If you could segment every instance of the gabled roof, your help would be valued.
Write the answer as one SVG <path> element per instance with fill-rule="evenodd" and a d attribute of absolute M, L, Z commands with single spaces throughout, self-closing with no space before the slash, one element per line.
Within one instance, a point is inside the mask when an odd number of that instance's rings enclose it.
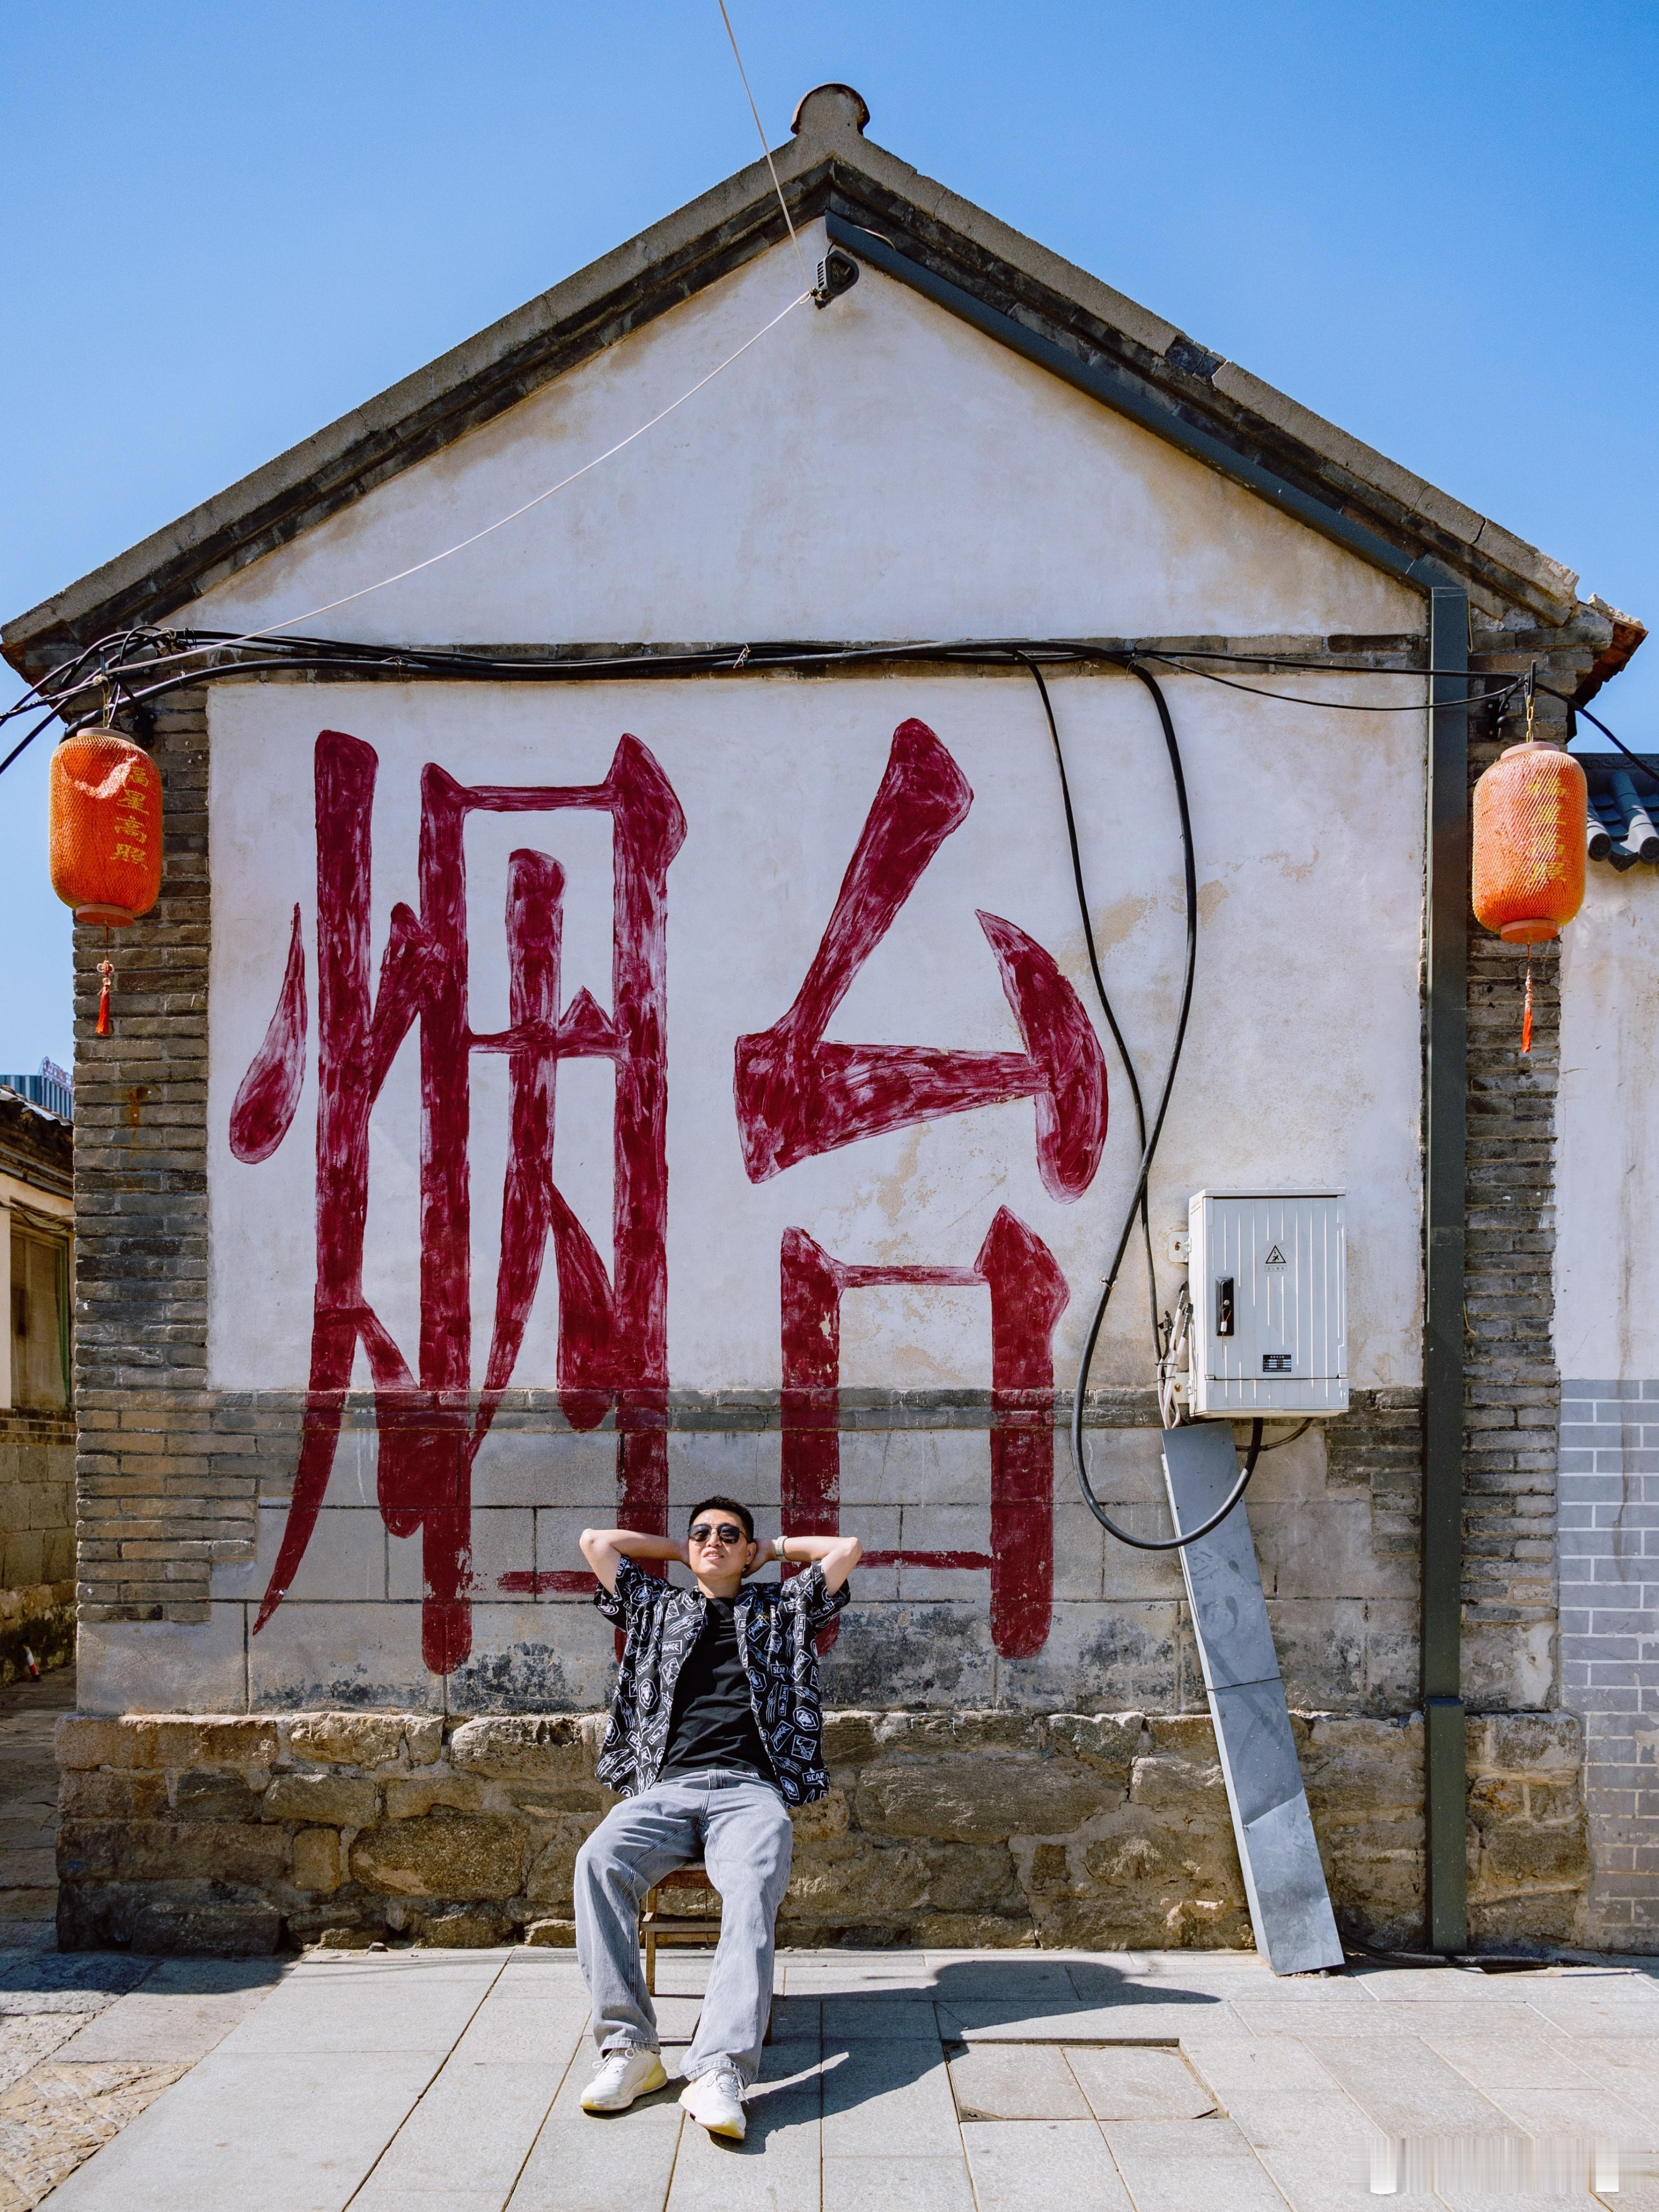
<path fill-rule="evenodd" d="M 1659 867 L 1659 832 L 1656 831 L 1654 817 L 1659 816 L 1659 756 L 1590 751 L 1581 748 L 1576 755 L 1584 770 L 1589 787 L 1592 830 L 1588 856 L 1593 860 L 1606 860 L 1620 872 L 1641 861 Z M 1595 834 L 1597 823 L 1602 834 Z"/>
<path fill-rule="evenodd" d="M 73 1134 L 71 1124 L 0 1083 L 0 1172 L 62 1200 L 71 1195 Z"/>
<path fill-rule="evenodd" d="M 834 238 L 1000 338 L 1408 581 L 1461 581 L 1490 617 L 1516 612 L 1551 628 L 1583 617 L 1573 572 L 1192 339 L 1161 319 L 899 161 L 864 137 L 869 110 L 851 88 L 827 84 L 805 96 L 775 169 L 796 222 L 826 215 Z M 760 161 L 6 626 L 0 636 L 12 665 L 36 678 L 79 647 L 126 624 L 157 621 L 779 241 L 785 228 L 766 164 Z M 1589 690 L 1621 667 L 1645 634 L 1640 624 L 1596 601 L 1589 611 L 1611 626 Z"/>

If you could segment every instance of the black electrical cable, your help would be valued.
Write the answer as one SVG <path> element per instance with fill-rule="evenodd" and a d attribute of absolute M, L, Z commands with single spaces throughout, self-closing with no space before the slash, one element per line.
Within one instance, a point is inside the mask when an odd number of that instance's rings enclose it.
<path fill-rule="evenodd" d="M 1120 664 L 1143 684 L 1154 701 L 1164 732 L 1181 827 L 1186 910 L 1186 952 L 1182 995 L 1170 1061 L 1154 1119 L 1143 1146 L 1136 1182 L 1112 1260 L 1086 1334 L 1073 1395 L 1069 1437 L 1073 1468 L 1083 1498 L 1094 1517 L 1116 1539 L 1133 1548 L 1148 1551 L 1179 1550 L 1212 1532 L 1238 1504 L 1254 1474 L 1261 1447 L 1263 1421 L 1253 1420 L 1250 1442 L 1239 1481 L 1219 1510 L 1197 1528 L 1162 1540 L 1140 1538 L 1119 1527 L 1101 1505 L 1090 1480 L 1082 1431 L 1089 1376 L 1107 1310 L 1138 1217 L 1143 1216 L 1150 1171 L 1168 1109 L 1184 1045 L 1194 984 L 1197 943 L 1197 895 L 1194 847 L 1182 756 L 1167 702 L 1158 680 L 1131 655 Z M 1080 911 L 1092 953 L 1092 935 L 1073 815 L 1068 803 L 1066 811 Z M 1060 749 L 1057 728 L 1054 732 L 1057 752 Z"/>
<path fill-rule="evenodd" d="M 0 713 L 0 724 L 30 709 L 33 702 L 46 703 L 48 695 L 42 690 L 42 682 L 30 684 L 13 704 Z M 106 638 L 86 647 L 71 659 L 59 665 L 50 672 L 54 679 L 76 672 L 92 656 L 100 653 L 111 639 Z M 60 701 L 74 695 L 60 686 L 52 696 Z M 129 632 L 125 635 L 130 637 L 136 634 Z"/>
<path fill-rule="evenodd" d="M 1194 649 L 1176 654 L 1153 647 L 1109 647 L 1082 641 L 942 641 L 872 647 L 827 648 L 801 641 L 745 650 L 732 664 L 722 652 L 538 659 L 410 647 L 374 647 L 307 635 L 260 639 L 244 632 L 137 629 L 106 635 L 54 671 L 53 703 L 59 706 L 87 691 L 120 682 L 135 665 L 153 674 L 172 663 L 204 659 L 217 651 L 258 646 L 263 656 L 257 663 L 231 659 L 193 672 L 204 679 L 249 668 L 269 670 L 274 653 L 284 665 L 417 669 L 451 675 L 570 678 L 577 669 L 595 678 L 611 675 L 735 672 L 748 664 L 758 668 L 829 666 L 860 661 L 933 659 L 972 664 L 1016 658 L 1070 664 L 1101 659 L 1121 665 L 1135 650 L 1188 674 L 1210 675 L 1211 672 L 1182 665 L 1188 659 L 1227 659 L 1243 665 L 1293 666 L 1345 674 L 1393 677 L 1462 674 L 1468 672 L 1352 668 L 1326 659 Z M 1371 707 L 1271 692 L 1211 675 L 1211 679 L 1255 695 L 1309 708 L 1368 712 L 1418 712 L 1417 704 Z M 41 685 L 34 685 L 0 716 L 0 724 L 28 708 L 33 696 L 48 697 Z M 1473 706 L 1507 695 L 1513 684 L 1469 701 Z M 81 677 L 87 662 L 96 659 L 96 670 Z"/>
<path fill-rule="evenodd" d="M 1058 774 L 1072 864 L 1073 877 L 1088 958 L 1099 1004 L 1123 1064 L 1129 1085 L 1140 1148 L 1146 1150 L 1147 1133 L 1144 1103 L 1137 1073 L 1107 991 L 1094 934 L 1083 873 L 1079 842 L 1066 761 L 1048 690 L 1039 669 L 1025 653 L 1017 651 L 1014 657 L 1026 667 L 1036 686 L 1048 725 Z M 1161 1358 L 1164 1347 L 1159 1328 L 1158 1286 L 1146 1192 L 1143 1182 L 1140 1203 L 1140 1216 L 1147 1267 L 1154 1356 Z"/>
<path fill-rule="evenodd" d="M 53 708 L 0 762 L 0 775 L 3 773 L 29 746 L 39 735 L 42 733 L 57 716 L 57 710 Z"/>
<path fill-rule="evenodd" d="M 726 652 L 544 659 L 495 659 L 473 654 L 345 645 L 305 639 L 306 652 L 264 650 L 266 657 L 224 661 L 136 688 L 127 680 L 131 669 L 89 675 L 56 696 L 54 714 L 69 701 L 96 690 L 106 693 L 104 701 L 66 721 L 65 736 L 94 722 L 107 710 L 107 691 L 118 686 L 135 708 L 216 678 L 303 671 L 343 674 L 403 670 L 477 680 L 564 681 L 665 680 L 692 675 L 721 676 L 785 669 L 806 670 L 863 663 L 931 661 L 959 665 L 1006 665 L 1018 648 L 1007 642 L 891 645 L 830 648 L 790 645 L 763 648 L 734 662 Z M 1092 659 L 1121 664 L 1121 657 L 1093 648 L 1037 642 L 1030 650 L 1062 665 Z M 216 634 L 204 634 L 216 641 L 165 657 L 170 661 L 217 651 Z M 223 634 L 228 644 L 242 642 L 231 634 Z M 165 661 L 143 663 L 152 671 Z"/>
<path fill-rule="evenodd" d="M 1654 771 L 1649 762 L 1644 759 L 1616 737 L 1613 732 L 1585 707 L 1573 701 L 1570 696 L 1534 680 L 1534 689 L 1567 704 L 1575 715 L 1581 715 L 1603 734 L 1624 754 L 1648 775 L 1652 777 Z"/>
<path fill-rule="evenodd" d="M 1184 657 L 1144 647 L 1145 657 L 1159 661 L 1180 673 L 1194 676 L 1254 696 L 1330 711 L 1352 711 L 1369 714 L 1425 712 L 1422 701 L 1382 705 L 1364 702 L 1312 700 L 1269 690 L 1218 675 L 1210 669 L 1183 666 Z M 1356 675 L 1411 675 L 1420 678 L 1455 676 L 1466 678 L 1484 672 L 1419 670 L 1382 671 L 1332 669 L 1329 673 Z M 1456 703 L 1475 708 L 1507 699 L 1525 684 L 1525 677 L 1516 677 L 1506 684 Z M 1299 665 L 1318 669 L 1320 664 L 1304 663 Z M 1253 656 L 1229 656 L 1243 661 Z"/>
<path fill-rule="evenodd" d="M 1311 1419 L 1304 1420 L 1286 1436 L 1274 1440 L 1272 1443 L 1265 1444 L 1261 1447 L 1263 1452 L 1283 1448 L 1296 1442 L 1309 1431 L 1312 1425 Z"/>
<path fill-rule="evenodd" d="M 1129 657 L 1122 665 L 1146 687 L 1156 705 L 1165 740 L 1181 825 L 1186 904 L 1186 953 L 1182 997 L 1170 1062 L 1153 1124 L 1145 1140 L 1135 1188 L 1085 1340 L 1073 1389 L 1069 1437 L 1073 1468 L 1083 1498 L 1096 1519 L 1116 1539 L 1133 1548 L 1151 1551 L 1179 1550 L 1212 1531 L 1239 1503 L 1254 1474 L 1261 1447 L 1262 1421 L 1254 1421 L 1246 1461 L 1238 1482 L 1218 1511 L 1198 1528 L 1164 1540 L 1139 1539 L 1117 1525 L 1102 1507 L 1090 1480 L 1082 1431 L 1089 1376 L 1107 1310 L 1138 1214 L 1144 1215 L 1148 1181 L 1183 1049 L 1195 975 L 1197 927 L 1195 855 L 1183 768 L 1174 726 L 1162 688 L 1151 673 Z M 1092 947 L 1092 934 L 1073 813 L 1067 806 L 1067 824 L 1084 928 Z"/>
<path fill-rule="evenodd" d="M 1370 706 L 1284 694 L 1239 683 L 1188 661 L 1224 659 L 1242 665 L 1302 667 L 1346 675 L 1394 677 L 1467 675 L 1469 672 L 1357 668 L 1327 659 L 1193 648 L 1184 653 L 1072 640 L 930 641 L 909 644 L 829 647 L 806 641 L 778 642 L 730 658 L 728 653 L 625 653 L 602 657 L 501 657 L 454 649 L 373 646 L 306 635 L 256 639 L 247 633 L 138 629 L 107 634 L 52 671 L 52 689 L 44 680 L 0 714 L 0 726 L 40 700 L 76 729 L 98 720 L 99 708 L 71 718 L 61 710 L 76 698 L 101 690 L 103 712 L 123 693 L 134 706 L 194 683 L 238 674 L 303 671 L 340 675 L 404 670 L 454 678 L 576 681 L 829 669 L 864 664 L 933 662 L 957 665 L 1126 664 L 1139 653 L 1172 669 L 1260 696 L 1314 709 L 1382 713 L 1421 711 L 1419 702 Z M 136 691 L 130 679 L 182 664 L 204 662 L 182 682 L 152 683 Z M 1502 702 L 1523 678 L 1470 698 L 1471 708 Z M 40 733 L 36 730 L 0 764 L 0 773 Z M 247 646 L 259 648 L 255 660 L 236 657 Z"/>

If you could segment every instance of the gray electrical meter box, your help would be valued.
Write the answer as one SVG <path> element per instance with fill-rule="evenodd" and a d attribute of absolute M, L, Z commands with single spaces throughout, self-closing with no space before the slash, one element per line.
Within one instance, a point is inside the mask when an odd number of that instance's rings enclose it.
<path fill-rule="evenodd" d="M 1346 1413 L 1349 1401 L 1346 1358 L 1345 1195 L 1344 1192 L 1200 1191 L 1189 1200 L 1189 1291 L 1194 1310 L 1188 1408 L 1196 1416 L 1318 1415 Z"/>

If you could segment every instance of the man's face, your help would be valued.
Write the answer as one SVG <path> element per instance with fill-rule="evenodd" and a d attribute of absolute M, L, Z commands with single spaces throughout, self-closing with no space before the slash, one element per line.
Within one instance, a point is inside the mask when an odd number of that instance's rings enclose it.
<path fill-rule="evenodd" d="M 690 1526 L 688 1537 L 688 1559 L 693 1572 L 704 1581 L 739 1580 L 750 1571 L 758 1553 L 759 1545 L 749 1539 L 741 1525 L 721 1509 L 710 1509 L 699 1514 Z"/>

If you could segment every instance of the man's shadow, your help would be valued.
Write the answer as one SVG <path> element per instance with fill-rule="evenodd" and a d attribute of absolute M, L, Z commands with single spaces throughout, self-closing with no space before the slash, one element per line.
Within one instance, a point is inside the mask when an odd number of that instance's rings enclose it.
<path fill-rule="evenodd" d="M 1224 2001 L 1212 1991 L 1184 1987 L 1176 1972 L 1151 1983 L 1104 1960 L 1065 1960 L 1037 1953 L 1002 1953 L 951 1962 L 898 1987 L 818 1996 L 779 1996 L 775 2002 L 773 2039 L 766 2046 L 762 2076 L 747 2094 L 748 2131 L 743 2142 L 722 2145 L 737 2154 L 760 2153 L 769 2134 L 789 2125 L 852 2111 L 935 2070 L 967 2034 L 1052 2021 L 1060 2037 L 1106 2010 L 1115 2016 L 1100 2023 L 1101 2039 L 1135 2039 L 1134 2013 L 1148 2005 L 1210 2008 Z M 857 2007 L 857 2031 L 845 2032 L 829 2016 L 817 2039 L 804 2033 L 803 2007 Z M 920 2015 L 922 2007 L 933 2008 L 932 2025 Z"/>

